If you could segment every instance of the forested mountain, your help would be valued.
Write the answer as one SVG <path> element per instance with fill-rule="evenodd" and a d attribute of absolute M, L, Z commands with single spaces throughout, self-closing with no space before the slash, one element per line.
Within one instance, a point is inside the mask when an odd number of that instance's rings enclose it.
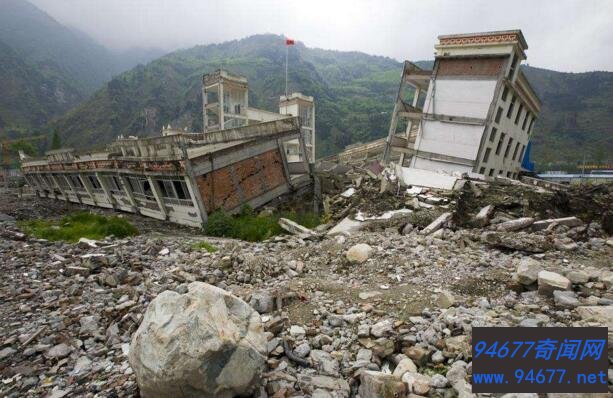
<path fill-rule="evenodd" d="M 115 53 L 98 44 L 84 33 L 64 26 L 26 0 L 0 0 L 0 128 L 5 132 L 1 135 L 13 136 L 28 132 L 43 125 L 53 117 L 58 116 L 88 97 L 116 74 L 131 68 L 139 62 L 146 62 L 162 54 L 157 50 L 146 50 L 138 49 L 129 52 Z"/>

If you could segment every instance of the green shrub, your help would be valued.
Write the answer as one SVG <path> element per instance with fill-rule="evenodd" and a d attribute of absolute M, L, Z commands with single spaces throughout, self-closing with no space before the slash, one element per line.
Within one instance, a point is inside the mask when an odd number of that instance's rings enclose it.
<path fill-rule="evenodd" d="M 213 253 L 219 250 L 218 249 L 218 248 L 210 243 L 206 241 L 202 241 L 195 243 L 191 246 L 193 250 L 205 250 L 209 253 Z"/>
<path fill-rule="evenodd" d="M 320 224 L 320 220 L 318 215 L 313 213 L 307 213 L 285 212 L 273 214 L 256 215 L 251 207 L 243 206 L 238 216 L 232 216 L 221 210 L 215 212 L 209 215 L 205 232 L 209 235 L 213 236 L 234 238 L 249 241 L 261 241 L 284 232 L 278 223 L 279 218 L 288 218 L 308 228 L 312 228 Z"/>
<path fill-rule="evenodd" d="M 20 227 L 27 233 L 38 238 L 54 241 L 61 241 L 76 242 L 82 237 L 90 239 L 102 239 L 108 236 L 113 236 L 119 238 L 136 235 L 138 234 L 138 230 L 124 218 L 118 217 L 109 217 L 87 212 L 77 212 L 66 216 L 57 221 L 43 220 L 33 220 L 23 221 L 19 223 Z"/>

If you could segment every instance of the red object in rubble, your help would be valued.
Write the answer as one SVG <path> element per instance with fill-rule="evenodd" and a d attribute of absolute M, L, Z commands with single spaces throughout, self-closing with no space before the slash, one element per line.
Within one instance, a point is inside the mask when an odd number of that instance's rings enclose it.
<path fill-rule="evenodd" d="M 286 45 L 294 45 L 295 43 L 294 39 L 286 39 Z"/>

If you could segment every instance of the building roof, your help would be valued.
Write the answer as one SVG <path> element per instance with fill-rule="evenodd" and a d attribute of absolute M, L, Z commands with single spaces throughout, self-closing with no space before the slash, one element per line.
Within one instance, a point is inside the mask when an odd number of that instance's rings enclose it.
<path fill-rule="evenodd" d="M 465 33 L 459 34 L 439 35 L 438 38 L 441 45 L 460 45 L 483 44 L 489 44 L 509 42 L 518 42 L 523 50 L 529 49 L 527 43 L 520 29 L 515 29 L 513 30 L 492 31 L 484 32 Z"/>

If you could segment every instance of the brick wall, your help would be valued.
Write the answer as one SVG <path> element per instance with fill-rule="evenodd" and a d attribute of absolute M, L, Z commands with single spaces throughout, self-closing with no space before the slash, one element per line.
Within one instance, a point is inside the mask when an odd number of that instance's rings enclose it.
<path fill-rule="evenodd" d="M 441 59 L 439 62 L 439 68 L 436 76 L 495 76 L 499 74 L 504 65 L 505 58 L 460 58 L 456 59 Z"/>
<path fill-rule="evenodd" d="M 238 162 L 230 165 L 196 177 L 196 182 L 208 213 L 218 209 L 230 210 L 262 194 L 287 182 L 284 174 L 281 154 L 275 149 Z"/>

